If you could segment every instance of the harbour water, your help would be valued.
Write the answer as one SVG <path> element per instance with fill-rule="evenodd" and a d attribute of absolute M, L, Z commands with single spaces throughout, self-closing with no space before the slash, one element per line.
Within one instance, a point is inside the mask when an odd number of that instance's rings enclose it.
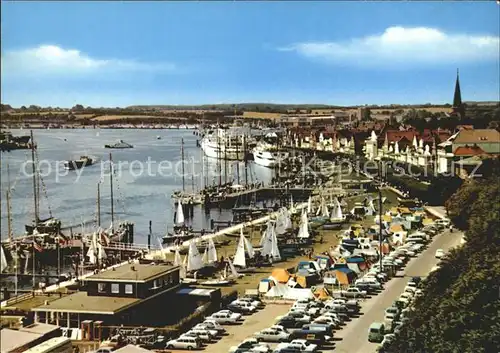
<path fill-rule="evenodd" d="M 40 185 L 40 218 L 49 217 L 49 211 L 63 222 L 63 227 L 72 226 L 74 232 L 81 232 L 83 223 L 84 231 L 89 232 L 95 228 L 97 219 L 97 184 L 100 183 L 101 195 L 101 226 L 108 229 L 111 222 L 110 180 L 108 159 L 111 151 L 115 171 L 113 180 L 115 224 L 121 221 L 135 222 L 135 243 L 146 243 L 150 219 L 154 236 L 162 237 L 173 226 L 174 206 L 171 193 L 182 188 L 181 139 L 184 139 L 184 170 L 186 191 L 199 189 L 207 180 L 209 184 L 218 183 L 216 160 L 208 160 L 202 163 L 201 149 L 196 146 L 197 137 L 188 129 L 159 130 L 137 129 L 91 129 L 34 130 L 38 162 L 43 181 Z M 11 189 L 11 214 L 13 235 L 24 234 L 24 225 L 34 220 L 34 207 L 30 149 L 2 153 L 1 164 L 1 188 L 2 192 L 1 227 L 2 240 L 7 237 L 7 212 L 5 194 L 9 184 Z M 212 209 L 207 216 L 201 206 L 195 206 L 193 219 L 188 222 L 194 229 L 209 228 L 210 219 L 219 220 L 231 220 L 232 211 Z M 259 181 L 268 184 L 272 177 L 272 170 L 248 162 L 248 182 Z M 98 163 L 75 171 L 65 171 L 63 165 L 64 160 L 74 160 L 84 155 L 94 158 Z M 104 145 L 113 143 L 120 139 L 133 145 L 133 149 L 105 149 Z M 234 164 L 228 166 L 228 180 L 233 176 L 236 181 L 236 168 Z M 244 165 L 240 163 L 239 168 L 240 180 L 244 180 Z M 26 130 L 12 130 L 14 136 L 30 133 Z M 191 177 L 193 169 L 195 177 Z"/>

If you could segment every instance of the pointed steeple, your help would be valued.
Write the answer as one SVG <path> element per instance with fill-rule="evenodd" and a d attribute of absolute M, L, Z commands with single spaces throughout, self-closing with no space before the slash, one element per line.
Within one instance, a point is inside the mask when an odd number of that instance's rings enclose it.
<path fill-rule="evenodd" d="M 457 108 L 461 106 L 462 104 L 461 93 L 459 79 L 459 71 L 457 68 L 457 73 L 455 89 L 454 93 L 453 106 L 455 108 Z"/>
<path fill-rule="evenodd" d="M 454 114 L 458 115 L 461 119 L 465 117 L 465 108 L 462 101 L 460 85 L 459 78 L 459 71 L 457 68 L 457 74 L 455 88 L 452 109 Z"/>

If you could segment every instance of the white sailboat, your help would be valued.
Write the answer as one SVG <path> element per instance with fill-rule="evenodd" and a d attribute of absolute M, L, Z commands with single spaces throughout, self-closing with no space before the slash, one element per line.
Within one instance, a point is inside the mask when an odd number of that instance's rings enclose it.
<path fill-rule="evenodd" d="M 306 239 L 310 237 L 309 231 L 309 227 L 308 220 L 307 212 L 304 211 L 301 216 L 301 222 L 299 227 L 299 231 L 297 237 L 302 239 Z"/>
<path fill-rule="evenodd" d="M 242 274 L 238 273 L 233 263 L 234 262 L 228 261 L 229 266 L 231 271 L 231 273 L 230 277 L 235 278 L 239 278 L 245 276 Z"/>
<path fill-rule="evenodd" d="M 213 263 L 217 262 L 218 258 L 217 255 L 217 251 L 214 243 L 212 238 L 209 238 L 208 243 L 207 250 L 208 248 L 208 256 L 207 260 L 209 264 L 213 264 Z"/>
<path fill-rule="evenodd" d="M 253 258 L 255 254 L 255 253 L 251 244 L 249 240 L 244 236 L 243 231 L 241 228 L 240 237 L 235 255 L 232 264 L 238 266 L 242 268 L 247 268 L 246 259 L 246 255 L 247 253 L 249 258 Z"/>
<path fill-rule="evenodd" d="M 182 262 L 180 252 L 179 247 L 176 247 L 174 255 L 174 266 L 182 266 Z"/>
<path fill-rule="evenodd" d="M 337 198 L 335 198 L 334 203 L 330 217 L 330 222 L 335 223 L 341 223 L 346 221 L 346 216 L 344 215 L 343 214 L 342 210 L 341 205 Z"/>
<path fill-rule="evenodd" d="M 267 230 L 262 241 L 261 255 L 265 257 L 270 257 L 273 261 L 277 261 L 281 260 L 280 252 L 279 251 L 277 238 L 275 230 L 273 226 L 268 226 Z"/>
<path fill-rule="evenodd" d="M 176 213 L 175 222 L 177 226 L 181 226 L 184 225 L 185 219 L 181 202 L 178 202 L 177 212 Z"/>
<path fill-rule="evenodd" d="M 307 213 L 310 214 L 313 212 L 312 203 L 312 198 L 313 197 L 309 196 L 307 204 Z"/>
<path fill-rule="evenodd" d="M 189 248 L 187 256 L 187 266 L 186 268 L 187 272 L 193 272 L 198 270 L 204 267 L 203 263 L 202 258 L 194 241 L 190 241 L 189 244 Z"/>
<path fill-rule="evenodd" d="M 4 272 L 6 269 L 8 265 L 6 257 L 5 252 L 2 245 L 0 243 L 0 272 Z"/>
<path fill-rule="evenodd" d="M 96 264 L 97 262 L 98 257 L 97 255 L 98 251 L 97 246 L 97 234 L 98 233 L 94 232 L 91 239 L 90 246 L 86 255 L 89 259 L 89 262 L 92 264 Z"/>

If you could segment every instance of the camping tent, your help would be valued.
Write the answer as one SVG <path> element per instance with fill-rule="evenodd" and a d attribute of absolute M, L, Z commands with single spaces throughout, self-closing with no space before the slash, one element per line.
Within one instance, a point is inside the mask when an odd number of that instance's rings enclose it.
<path fill-rule="evenodd" d="M 323 287 L 319 288 L 317 288 L 313 293 L 316 298 L 320 300 L 327 300 L 331 299 L 331 297 L 327 289 Z"/>
<path fill-rule="evenodd" d="M 361 272 L 365 270 L 368 266 L 363 256 L 356 255 L 350 257 L 346 259 L 349 268 L 355 270 L 355 272 Z"/>
<path fill-rule="evenodd" d="M 272 286 L 270 290 L 265 294 L 265 297 L 272 298 L 280 298 L 285 296 L 291 288 L 287 286 L 288 285 L 281 283 L 279 283 L 274 286 Z"/>
<path fill-rule="evenodd" d="M 346 266 L 347 267 L 340 267 L 333 270 L 333 274 L 334 273 L 338 283 L 342 285 L 348 285 L 354 282 L 354 281 L 357 277 L 357 274 L 352 270 Z"/>
<path fill-rule="evenodd" d="M 285 269 L 281 268 L 277 268 L 271 273 L 271 277 L 277 281 L 278 282 L 283 283 L 287 283 L 291 276 L 289 272 Z"/>
<path fill-rule="evenodd" d="M 275 287 L 275 282 L 271 279 L 262 279 L 259 284 L 259 288 L 258 289 L 259 293 L 267 293 L 274 285 Z"/>

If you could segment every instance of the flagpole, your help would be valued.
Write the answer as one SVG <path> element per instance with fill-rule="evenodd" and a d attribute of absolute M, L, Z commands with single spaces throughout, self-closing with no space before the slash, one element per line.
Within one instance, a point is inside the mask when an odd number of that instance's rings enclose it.
<path fill-rule="evenodd" d="M 32 259 L 33 265 L 32 263 L 33 271 L 33 276 L 32 280 L 33 284 L 33 290 L 35 290 L 35 234 L 33 234 L 32 237 L 33 242 L 32 251 Z"/>

